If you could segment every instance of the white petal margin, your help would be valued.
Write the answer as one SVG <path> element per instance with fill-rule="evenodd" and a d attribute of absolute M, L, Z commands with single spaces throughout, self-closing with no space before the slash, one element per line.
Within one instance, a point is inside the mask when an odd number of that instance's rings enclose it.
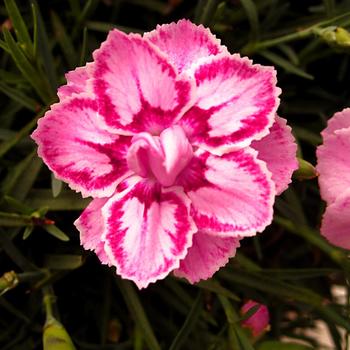
<path fill-rule="evenodd" d="M 230 258 L 236 254 L 236 250 L 240 245 L 239 238 L 231 237 L 219 237 L 200 231 L 195 234 L 193 238 L 193 244 L 185 258 L 182 260 L 178 269 L 174 271 L 175 276 L 185 278 L 192 284 L 212 277 L 214 273 L 227 264 Z"/>
<path fill-rule="evenodd" d="M 105 225 L 103 237 L 106 252 L 110 260 L 117 268 L 117 273 L 124 278 L 132 280 L 140 289 L 147 287 L 151 283 L 163 278 L 173 270 L 179 267 L 180 261 L 186 256 L 188 249 L 192 244 L 192 237 L 197 229 L 190 215 L 190 201 L 181 188 L 177 187 L 162 188 L 159 184 L 154 183 L 136 176 L 126 180 L 121 184 L 125 190 L 112 196 L 102 209 Z"/>
<path fill-rule="evenodd" d="M 111 263 L 105 252 L 104 247 L 104 243 L 101 239 L 104 229 L 104 224 L 101 210 L 104 205 L 107 202 L 108 198 L 98 198 L 91 201 L 91 202 L 78 219 L 74 223 L 80 233 L 80 240 L 81 244 L 85 249 L 94 251 L 100 260 L 104 264 L 111 265 Z"/>

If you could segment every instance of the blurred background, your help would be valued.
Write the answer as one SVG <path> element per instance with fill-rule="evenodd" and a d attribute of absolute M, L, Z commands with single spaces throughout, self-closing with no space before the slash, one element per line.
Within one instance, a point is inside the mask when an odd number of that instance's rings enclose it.
<path fill-rule="evenodd" d="M 315 147 L 322 142 L 320 133 L 333 113 L 350 105 L 350 33 L 350 1 L 324 0 L 192 0 L 71 0 L 25 1 L 4 0 L 0 5 L 0 178 L 0 295 L 0 349 L 43 349 L 43 325 L 53 325 L 53 335 L 46 330 L 45 337 L 55 336 L 62 340 L 61 344 L 46 342 L 45 349 L 116 349 L 192 349 L 269 350 L 348 349 L 347 335 L 350 330 L 349 283 L 350 264 L 347 252 L 328 244 L 318 233 L 324 205 L 320 198 L 315 170 Z M 80 248 L 78 232 L 72 224 L 89 202 L 54 178 L 36 154 L 36 147 L 28 136 L 35 127 L 37 120 L 56 99 L 56 88 L 65 83 L 64 73 L 91 60 L 93 50 L 99 47 L 110 29 L 141 33 L 152 30 L 159 24 L 176 21 L 184 17 L 209 27 L 231 52 L 249 56 L 257 63 L 275 66 L 278 72 L 278 85 L 282 90 L 279 114 L 288 120 L 299 145 L 298 156 L 308 162 L 295 176 L 291 187 L 276 200 L 274 223 L 255 238 L 244 239 L 236 256 L 210 280 L 191 286 L 184 281 L 171 276 L 138 292 L 133 284 L 118 278 L 112 268 L 101 265 L 95 255 Z M 270 314 L 270 327 L 258 338 L 254 338 L 248 328 L 242 328 L 242 321 L 253 314 L 242 316 L 239 310 L 248 298 L 267 306 Z"/>

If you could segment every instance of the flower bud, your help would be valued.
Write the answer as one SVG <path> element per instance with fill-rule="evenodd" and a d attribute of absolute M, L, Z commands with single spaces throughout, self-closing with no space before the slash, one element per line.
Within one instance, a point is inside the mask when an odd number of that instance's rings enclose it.
<path fill-rule="evenodd" d="M 269 318 L 270 320 L 268 308 L 264 305 L 259 303 L 252 300 L 249 300 L 242 306 L 241 311 L 242 316 L 248 313 L 253 307 L 259 307 L 252 315 L 245 319 L 241 323 L 242 327 L 246 328 L 250 330 L 254 338 L 260 337 L 263 333 L 269 329 Z"/>
<path fill-rule="evenodd" d="M 76 350 L 76 349 L 69 335 L 66 330 L 61 323 L 57 321 L 54 317 L 48 317 L 44 326 L 43 339 L 43 350 Z"/>

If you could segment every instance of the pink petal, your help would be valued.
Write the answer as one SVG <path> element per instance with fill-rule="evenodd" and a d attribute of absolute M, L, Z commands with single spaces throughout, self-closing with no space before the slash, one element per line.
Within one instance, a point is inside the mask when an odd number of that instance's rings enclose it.
<path fill-rule="evenodd" d="M 178 184 L 183 186 L 192 203 L 191 214 L 195 221 L 198 229 L 216 233 L 224 237 L 251 236 L 262 230 L 271 223 L 275 193 L 274 184 L 271 179 L 271 173 L 266 169 L 266 164 L 256 158 L 257 152 L 248 148 L 243 150 L 232 152 L 219 157 L 206 152 L 197 151 L 197 155 L 192 160 L 185 171 L 181 175 L 178 180 Z"/>
<path fill-rule="evenodd" d="M 350 128 L 337 130 L 333 135 L 328 135 L 324 140 L 324 144 L 318 147 L 317 154 L 318 163 L 316 168 L 319 174 L 319 182 L 322 198 L 329 203 L 333 203 L 339 195 L 343 194 L 346 189 L 350 187 Z"/>
<path fill-rule="evenodd" d="M 323 130 L 322 134 L 323 138 L 325 138 L 332 135 L 336 133 L 336 131 L 345 128 L 349 128 L 350 126 L 350 108 L 345 108 L 345 109 L 341 111 L 334 114 L 333 117 L 328 120 L 328 123 L 327 127 Z"/>
<path fill-rule="evenodd" d="M 335 245 L 346 249 L 350 249 L 350 190 L 347 190 L 344 194 L 340 196 L 332 203 L 327 207 L 325 212 L 323 218 L 321 229 L 321 234 L 325 236 L 331 243 Z"/>
<path fill-rule="evenodd" d="M 129 168 L 142 177 L 147 177 L 154 176 L 161 185 L 166 186 L 172 186 L 176 178 L 188 163 L 192 157 L 193 153 L 192 146 L 190 145 L 184 132 L 180 126 L 175 125 L 166 129 L 159 136 L 152 136 L 148 133 L 143 132 L 134 136 L 127 156 L 127 160 Z"/>
<path fill-rule="evenodd" d="M 111 265 L 110 261 L 104 250 L 104 243 L 101 239 L 102 234 L 104 230 L 104 223 L 101 210 L 105 203 L 107 202 L 108 198 L 99 198 L 93 200 L 89 205 L 83 212 L 79 218 L 74 223 L 80 233 L 80 239 L 81 243 L 85 249 L 89 250 L 93 250 L 99 258 L 102 263 L 105 264 Z"/>
<path fill-rule="evenodd" d="M 168 127 L 183 114 L 191 100 L 192 83 L 186 77 L 178 77 L 175 69 L 161 51 L 147 40 L 136 34 L 127 35 L 117 30 L 113 30 L 109 34 L 106 41 L 102 44 L 101 48 L 95 51 L 93 55 L 95 60 L 94 79 L 94 90 L 100 100 L 100 111 L 108 127 L 121 133 L 128 135 L 144 131 L 154 134 L 158 134 L 164 129 Z"/>
<path fill-rule="evenodd" d="M 37 130 L 31 135 L 38 145 L 38 154 L 59 179 L 66 181 L 75 190 L 82 192 L 83 196 L 107 197 L 113 194 L 117 185 L 122 179 L 131 174 L 126 164 L 126 154 L 131 138 L 123 136 L 114 135 L 102 129 L 100 125 L 97 103 L 89 98 L 80 95 L 53 105 L 43 118 L 39 120 Z"/>
<path fill-rule="evenodd" d="M 179 269 L 175 270 L 174 274 L 179 277 L 184 277 L 192 283 L 195 283 L 203 279 L 207 279 L 213 276 L 213 274 L 228 263 L 229 259 L 234 256 L 239 245 L 239 239 L 232 237 L 219 237 L 200 231 L 193 236 L 193 244 L 191 248 L 190 247 L 185 258 L 181 261 Z"/>
<path fill-rule="evenodd" d="M 87 93 L 91 92 L 92 89 L 89 83 L 89 79 L 92 77 L 93 62 L 85 64 L 85 66 L 76 68 L 76 69 L 69 72 L 65 75 L 67 83 L 59 88 L 57 93 L 60 100 L 62 101 L 67 98 L 73 96 L 73 94 Z"/>
<path fill-rule="evenodd" d="M 253 337 L 258 337 L 264 333 L 268 329 L 269 325 L 270 318 L 268 308 L 264 305 L 252 300 L 249 300 L 242 306 L 241 310 L 241 314 L 244 316 L 249 310 L 258 305 L 260 306 L 257 311 L 250 317 L 242 322 L 242 326 L 249 329 L 252 333 Z"/>
<path fill-rule="evenodd" d="M 215 37 L 209 30 L 201 25 L 198 26 L 188 20 L 183 19 L 175 23 L 166 24 L 162 25 L 158 25 L 156 29 L 150 32 L 144 34 L 144 38 L 148 39 L 167 55 L 170 61 L 177 68 L 178 72 L 181 72 L 188 69 L 190 66 L 201 58 L 216 55 L 221 52 L 227 52 L 226 47 L 220 45 L 220 40 Z"/>
<path fill-rule="evenodd" d="M 150 283 L 163 278 L 171 271 L 178 268 L 180 261 L 187 253 L 188 248 L 192 245 L 192 236 L 197 230 L 189 214 L 190 206 L 190 201 L 180 187 L 161 188 L 159 185 L 135 176 L 127 180 L 122 184 L 126 189 L 112 197 L 102 209 L 106 224 L 104 236 L 106 253 L 117 268 L 117 272 L 124 278 L 133 280 L 139 288 L 145 288 Z"/>
<path fill-rule="evenodd" d="M 242 58 L 238 55 L 222 54 L 204 59 L 201 64 L 192 69 L 197 84 L 196 100 L 194 105 L 184 116 L 180 122 L 193 143 L 218 155 L 249 145 L 252 140 L 259 139 L 268 134 L 268 130 L 273 123 L 279 102 L 278 96 L 281 90 L 276 87 L 276 71 L 271 67 L 265 67 L 258 65 L 253 65 L 248 58 Z"/>
<path fill-rule="evenodd" d="M 291 128 L 287 124 L 286 120 L 277 116 L 276 117 L 275 122 L 271 128 L 269 134 L 259 141 L 253 141 L 251 146 L 258 151 L 258 159 L 263 160 L 272 174 L 272 179 L 275 183 L 277 195 L 281 194 L 288 186 L 291 181 L 292 173 L 298 168 L 298 164 L 296 156 L 297 146 L 294 138 L 291 132 Z"/>

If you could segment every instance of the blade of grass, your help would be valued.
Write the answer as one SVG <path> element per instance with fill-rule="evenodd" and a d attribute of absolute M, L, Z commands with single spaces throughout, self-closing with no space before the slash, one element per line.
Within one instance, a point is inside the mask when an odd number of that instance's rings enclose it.
<path fill-rule="evenodd" d="M 24 94 L 17 88 L 13 88 L 3 82 L 0 82 L 0 91 L 6 95 L 11 99 L 15 101 L 24 107 L 32 111 L 36 111 L 39 104 L 33 99 Z"/>
<path fill-rule="evenodd" d="M 247 15 L 251 30 L 250 36 L 252 41 L 256 41 L 258 39 L 260 31 L 259 21 L 258 12 L 256 5 L 253 0 L 240 0 L 241 3 Z"/>
<path fill-rule="evenodd" d="M 66 60 L 68 64 L 71 69 L 75 67 L 77 63 L 77 59 L 76 52 L 70 37 L 67 33 L 65 28 L 58 15 L 53 11 L 51 13 L 51 17 L 52 23 L 56 37 L 63 53 Z"/>
<path fill-rule="evenodd" d="M 27 26 L 20 13 L 15 1 L 13 0 L 5 0 L 5 5 L 13 26 L 16 34 L 17 39 L 21 45 L 22 49 L 27 53 L 29 58 L 34 58 L 34 50 L 32 42 L 28 31 Z"/>
<path fill-rule="evenodd" d="M 169 349 L 170 350 L 180 350 L 190 334 L 194 328 L 201 314 L 202 308 L 202 297 L 201 292 L 199 292 L 195 301 L 185 321 L 180 330 L 173 341 Z"/>
<path fill-rule="evenodd" d="M 160 346 L 155 336 L 152 328 L 148 320 L 145 312 L 137 294 L 134 288 L 130 282 L 116 277 L 116 282 L 121 292 L 129 310 L 130 314 L 133 318 L 138 327 L 142 330 L 144 338 L 150 350 L 161 350 Z"/>
<path fill-rule="evenodd" d="M 289 61 L 277 54 L 267 50 L 263 50 L 265 51 L 260 51 L 259 54 L 270 61 L 274 64 L 284 69 L 286 72 L 294 74 L 306 79 L 313 80 L 314 78 L 313 76 L 307 73 L 300 68 L 296 66 Z"/>

